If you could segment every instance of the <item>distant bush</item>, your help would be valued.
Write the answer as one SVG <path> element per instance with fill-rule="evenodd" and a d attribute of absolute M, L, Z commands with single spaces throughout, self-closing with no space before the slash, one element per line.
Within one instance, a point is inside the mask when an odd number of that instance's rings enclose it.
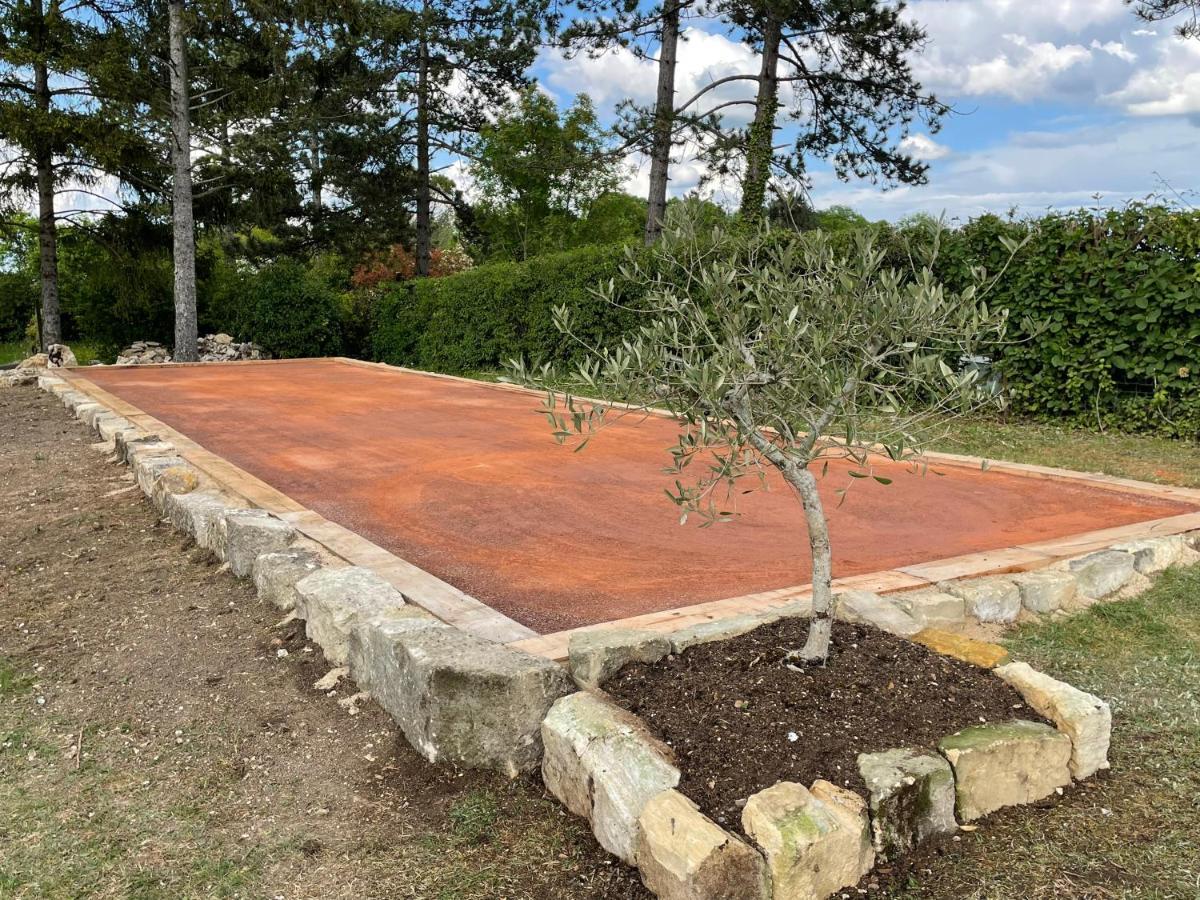
<path fill-rule="evenodd" d="M 253 340 L 275 357 L 290 358 L 337 355 L 342 352 L 341 307 L 338 293 L 319 272 L 311 271 L 297 260 L 281 259 L 258 270 L 223 279 L 214 303 L 228 323 L 227 330 L 239 340 Z"/>
<path fill-rule="evenodd" d="M 522 263 L 503 262 L 484 265 L 453 276 L 394 284 L 381 289 L 375 306 L 372 342 L 376 360 L 447 372 L 467 372 L 497 368 L 507 359 L 519 355 L 534 361 L 570 362 L 579 356 L 579 347 L 563 338 L 552 323 L 552 308 L 563 303 L 573 308 L 581 338 L 600 342 L 622 334 L 632 325 L 630 314 L 598 298 L 592 290 L 605 280 L 618 279 L 625 250 L 620 246 L 599 246 L 534 257 Z M 629 293 L 628 302 L 636 301 L 636 292 Z"/>
<path fill-rule="evenodd" d="M 36 281 L 24 271 L 0 272 L 0 342 L 16 342 L 24 339 L 26 329 L 34 314 L 35 308 L 39 300 L 39 290 Z"/>

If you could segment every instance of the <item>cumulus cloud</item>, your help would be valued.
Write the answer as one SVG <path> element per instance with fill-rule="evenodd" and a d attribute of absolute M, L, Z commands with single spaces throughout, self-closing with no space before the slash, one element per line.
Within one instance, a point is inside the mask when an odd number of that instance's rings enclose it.
<path fill-rule="evenodd" d="M 1155 63 L 1150 67 L 1137 71 L 1122 88 L 1107 95 L 1102 99 L 1121 107 L 1128 113 L 1135 116 L 1195 115 L 1200 112 L 1200 42 L 1169 39 L 1160 46 Z"/>
<path fill-rule="evenodd" d="M 948 147 L 937 142 L 928 135 L 923 133 L 908 136 L 902 139 L 899 144 L 900 149 L 906 152 L 916 159 L 923 161 L 929 161 L 941 159 L 951 154 L 952 150 Z"/>

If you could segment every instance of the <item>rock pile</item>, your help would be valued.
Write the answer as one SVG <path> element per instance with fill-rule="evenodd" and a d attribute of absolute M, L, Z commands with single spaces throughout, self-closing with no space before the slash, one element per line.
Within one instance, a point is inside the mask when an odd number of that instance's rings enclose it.
<path fill-rule="evenodd" d="M 171 356 L 167 348 L 157 342 L 149 341 L 136 341 L 118 355 L 115 364 L 119 366 L 144 365 L 166 363 L 171 361 Z"/>
<path fill-rule="evenodd" d="M 200 362 L 218 362 L 267 359 L 269 355 L 258 345 L 251 342 L 237 342 L 229 334 L 219 333 L 198 338 L 198 353 Z M 173 360 L 168 349 L 159 343 L 151 341 L 136 341 L 119 355 L 116 361 L 116 365 L 142 365 L 168 363 Z"/>
<path fill-rule="evenodd" d="M 256 360 L 270 358 L 260 346 L 252 342 L 236 342 L 229 334 L 220 333 L 200 337 L 198 341 L 199 358 L 203 362 L 216 362 L 240 360 Z"/>

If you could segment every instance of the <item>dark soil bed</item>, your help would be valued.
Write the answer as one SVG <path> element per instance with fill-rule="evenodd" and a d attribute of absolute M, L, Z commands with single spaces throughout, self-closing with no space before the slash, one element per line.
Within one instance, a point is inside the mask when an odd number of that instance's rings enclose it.
<path fill-rule="evenodd" d="M 679 789 L 722 826 L 740 830 L 740 809 L 749 796 L 784 779 L 808 785 L 818 778 L 867 794 L 857 768 L 857 754 L 901 747 L 932 747 L 943 737 L 970 725 L 1020 718 L 1042 721 L 1009 686 L 985 670 L 943 656 L 868 626 L 835 623 L 829 665 L 797 672 L 781 664 L 788 649 L 803 645 L 808 623 L 804 619 L 778 622 L 731 640 L 696 646 L 658 663 L 629 665 L 603 686 L 617 702 L 640 716 L 675 750 L 682 776 Z"/>

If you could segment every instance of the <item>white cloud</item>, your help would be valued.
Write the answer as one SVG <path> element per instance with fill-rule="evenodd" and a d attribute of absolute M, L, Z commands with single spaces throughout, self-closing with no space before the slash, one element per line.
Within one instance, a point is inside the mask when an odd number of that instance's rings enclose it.
<path fill-rule="evenodd" d="M 907 136 L 899 142 L 900 149 L 910 154 L 913 158 L 923 161 L 930 161 L 944 158 L 953 152 L 950 148 L 937 142 L 925 133 Z"/>
<path fill-rule="evenodd" d="M 1131 63 L 1137 61 L 1137 54 L 1131 51 L 1121 41 L 1109 41 L 1102 43 L 1094 38 L 1090 45 L 1092 49 L 1099 50 L 1117 58 Z"/>
<path fill-rule="evenodd" d="M 1102 99 L 1121 107 L 1130 115 L 1141 116 L 1193 115 L 1200 112 L 1200 42 L 1180 40 L 1171 38 L 1161 44 L 1153 67 L 1140 70 L 1133 74 L 1126 84 L 1118 90 L 1107 95 Z"/>
<path fill-rule="evenodd" d="M 989 94 L 1007 96 L 1019 101 L 1032 98 L 1057 75 L 1092 59 L 1091 51 L 1077 44 L 1057 45 L 1050 42 L 1030 42 L 1025 36 L 1018 34 L 1005 34 L 1002 38 L 1012 46 L 1007 52 L 1002 52 L 989 60 L 968 65 L 963 83 L 959 87 L 959 92 L 969 95 L 982 95 Z"/>
<path fill-rule="evenodd" d="M 1165 119 L 1130 127 L 1123 123 L 1087 127 L 1064 133 L 1020 132 L 996 146 L 970 152 L 959 151 L 937 168 L 928 185 L 904 187 L 885 192 L 867 185 L 842 185 L 825 172 L 814 177 L 813 201 L 820 207 L 844 202 L 872 218 L 896 219 L 918 210 L 964 218 L 989 211 L 1001 213 L 1014 206 L 1026 212 L 1091 205 L 1098 193 L 1107 205 L 1147 196 L 1161 187 L 1160 178 L 1182 191 L 1197 187 L 1194 160 L 1200 157 L 1200 128 L 1179 129 L 1178 123 Z"/>

